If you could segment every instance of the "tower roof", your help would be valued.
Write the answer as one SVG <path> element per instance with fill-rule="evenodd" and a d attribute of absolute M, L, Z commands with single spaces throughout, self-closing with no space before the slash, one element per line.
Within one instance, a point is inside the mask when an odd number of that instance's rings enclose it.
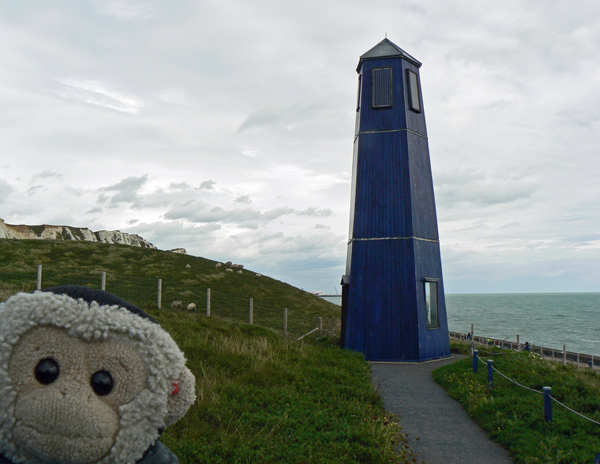
<path fill-rule="evenodd" d="M 423 64 L 386 38 L 361 56 L 359 62 L 357 69 L 357 73 L 359 71 L 363 61 L 373 59 L 390 58 L 399 57 L 404 59 L 419 67 Z"/>

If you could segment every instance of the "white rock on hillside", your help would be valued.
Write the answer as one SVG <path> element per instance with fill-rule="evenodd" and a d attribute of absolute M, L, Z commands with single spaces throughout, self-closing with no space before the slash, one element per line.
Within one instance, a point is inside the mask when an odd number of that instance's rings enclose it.
<path fill-rule="evenodd" d="M 135 234 L 129 234 L 118 231 L 107 231 L 105 230 L 94 232 L 87 228 L 81 228 L 66 226 L 43 225 L 35 226 L 6 224 L 4 220 L 0 219 L 0 238 L 11 239 L 36 239 L 85 241 L 116 244 L 121 244 L 146 248 L 156 249 L 157 247 Z"/>

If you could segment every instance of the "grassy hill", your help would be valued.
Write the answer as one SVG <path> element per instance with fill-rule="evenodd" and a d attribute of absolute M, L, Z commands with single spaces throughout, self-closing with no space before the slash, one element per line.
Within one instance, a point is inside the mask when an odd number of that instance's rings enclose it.
<path fill-rule="evenodd" d="M 335 332 L 339 324 L 339 307 L 287 284 L 267 277 L 257 278 L 255 272 L 227 273 L 215 267 L 215 261 L 167 252 L 116 245 L 76 242 L 0 240 L 0 302 L 16 291 L 36 289 L 37 264 L 43 264 L 43 287 L 72 283 L 100 288 L 102 271 L 106 272 L 106 289 L 142 307 L 155 317 L 174 338 L 186 354 L 188 365 L 196 377 L 197 400 L 185 417 L 166 431 L 161 440 L 180 457 L 181 463 L 401 463 L 418 462 L 411 453 L 396 418 L 386 414 L 380 395 L 372 386 L 369 366 L 360 354 L 338 349 L 339 337 L 316 333 L 296 343 L 296 337 L 314 328 L 318 317 L 324 317 L 326 327 Z M 195 312 L 169 307 L 173 300 L 196 303 L 200 309 Z M 289 310 L 289 337 L 282 337 L 283 307 Z M 253 298 L 255 325 L 247 324 L 249 298 Z M 205 316 L 206 288 L 211 288 L 211 317 Z M 157 307 L 157 281 L 163 280 L 162 310 Z"/>
<path fill-rule="evenodd" d="M 327 328 L 334 329 L 341 315 L 339 307 L 309 293 L 267 276 L 256 278 L 257 271 L 243 269 L 241 274 L 216 268 L 217 261 L 169 252 L 128 246 L 88 242 L 66 241 L 0 239 L 0 281 L 9 293 L 17 289 L 32 290 L 36 289 L 37 267 L 40 263 L 43 267 L 42 288 L 64 284 L 78 284 L 100 289 L 102 271 L 106 272 L 106 290 L 116 294 L 146 309 L 158 307 L 158 279 L 162 279 L 162 309 L 168 309 L 173 301 L 181 301 L 184 308 L 190 303 L 196 304 L 198 313 L 206 313 L 207 289 L 211 289 L 211 314 L 245 321 L 249 320 L 250 297 L 253 299 L 254 322 L 279 331 L 283 331 L 283 309 L 288 308 L 288 329 L 291 337 L 297 337 L 317 327 L 317 317 L 322 317 Z"/>

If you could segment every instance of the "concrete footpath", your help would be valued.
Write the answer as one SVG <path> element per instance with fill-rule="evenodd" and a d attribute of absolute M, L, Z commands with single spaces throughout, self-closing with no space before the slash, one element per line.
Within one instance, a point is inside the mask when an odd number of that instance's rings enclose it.
<path fill-rule="evenodd" d="M 417 456 L 419 464 L 423 461 L 427 464 L 511 464 L 512 460 L 504 449 L 490 440 L 461 407 L 458 401 L 454 400 L 439 386 L 432 379 L 431 372 L 438 367 L 454 362 L 464 356 L 454 355 L 454 358 L 420 364 L 408 363 L 371 363 L 373 382 L 382 395 L 387 411 L 399 415 L 403 431 L 408 434 L 409 444 Z"/>

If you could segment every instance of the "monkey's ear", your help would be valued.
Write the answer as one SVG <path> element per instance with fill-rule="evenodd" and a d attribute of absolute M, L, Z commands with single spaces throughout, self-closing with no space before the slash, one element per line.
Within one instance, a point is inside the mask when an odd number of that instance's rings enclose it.
<path fill-rule="evenodd" d="M 165 418 L 165 427 L 171 425 L 184 416 L 187 411 L 194 402 L 196 398 L 195 393 L 195 377 L 185 365 L 179 377 L 173 381 L 173 389 L 168 399 L 167 407 L 168 409 L 167 415 Z"/>

